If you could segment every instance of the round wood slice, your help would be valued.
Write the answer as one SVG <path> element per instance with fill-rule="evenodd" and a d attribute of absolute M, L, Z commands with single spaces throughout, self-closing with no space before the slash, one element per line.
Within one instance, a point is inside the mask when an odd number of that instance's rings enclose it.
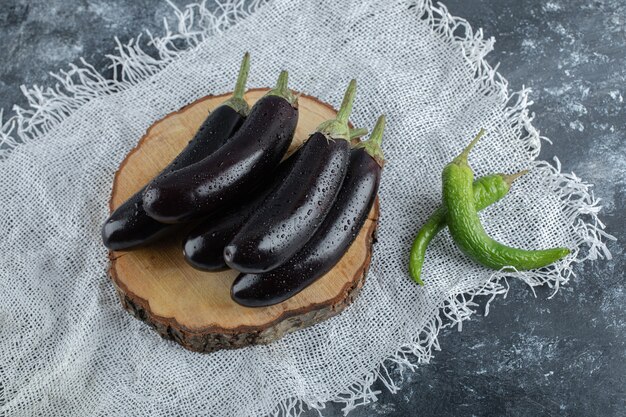
<path fill-rule="evenodd" d="M 110 276 L 114 283 L 124 307 L 136 317 L 148 323 L 165 338 L 174 340 L 189 350 L 204 352 L 271 342 L 292 331 L 312 325 L 339 313 L 354 300 L 363 284 L 371 258 L 371 252 L 378 216 L 378 201 L 361 231 L 349 250 L 332 270 L 313 284 L 292 298 L 275 306 L 260 308 L 246 308 L 235 303 L 230 296 L 230 287 L 238 272 L 231 270 L 215 273 L 198 271 L 185 262 L 182 252 L 181 236 L 174 236 L 151 246 L 127 252 L 110 252 Z M 156 122 L 124 160 L 115 176 L 110 205 L 111 212 L 143 186 L 159 172 L 179 153 L 192 137 L 209 112 L 226 100 L 229 95 L 205 97 Z M 315 129 L 320 122 L 335 117 L 336 111 L 330 106 L 310 96 L 302 95 L 299 99 L 299 119 L 291 151 L 301 144 Z M 268 90 L 258 89 L 247 92 L 246 98 L 250 106 Z"/>

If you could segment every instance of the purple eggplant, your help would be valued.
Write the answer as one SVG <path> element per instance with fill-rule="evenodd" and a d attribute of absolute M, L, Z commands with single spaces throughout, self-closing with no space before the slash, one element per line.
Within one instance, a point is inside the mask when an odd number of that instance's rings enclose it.
<path fill-rule="evenodd" d="M 150 183 L 143 194 L 143 206 L 148 215 L 158 221 L 165 223 L 181 223 L 211 214 L 213 215 L 226 208 L 241 196 L 251 193 L 278 165 L 290 145 L 298 119 L 297 98 L 287 87 L 288 75 L 284 70 L 280 75 L 276 87 L 270 91 L 254 105 L 242 126 L 226 144 L 209 156 L 196 163 L 158 178 Z"/>
<path fill-rule="evenodd" d="M 256 211 L 270 193 L 281 184 L 288 176 L 293 165 L 299 154 L 299 149 L 281 163 L 271 181 L 268 185 L 258 190 L 255 197 L 248 201 L 242 201 L 240 208 L 235 208 L 229 213 L 218 218 L 208 218 L 191 230 L 183 242 L 183 251 L 186 261 L 195 268 L 207 271 L 219 271 L 227 268 L 223 255 L 224 248 L 241 228 L 250 215 Z M 359 137 L 367 133 L 367 129 L 355 129 L 350 131 L 350 139 Z"/>
<path fill-rule="evenodd" d="M 332 209 L 316 233 L 298 253 L 281 266 L 269 272 L 258 274 L 247 273 L 241 274 L 235 279 L 231 289 L 231 296 L 234 301 L 244 306 L 253 307 L 269 306 L 282 302 L 295 295 L 332 269 L 345 253 L 358 235 L 367 218 L 376 197 L 384 159 L 380 145 L 384 128 L 384 119 L 382 115 L 368 140 L 357 145 L 351 152 L 349 166 L 341 189 Z"/>
<path fill-rule="evenodd" d="M 301 148 L 288 178 L 268 196 L 261 206 L 251 215 L 224 250 L 224 259 L 230 267 L 241 272 L 261 273 L 276 268 L 287 260 L 304 246 L 320 225 L 330 210 L 340 188 L 348 165 L 350 151 L 348 118 L 351 111 L 356 89 L 356 81 L 352 80 L 347 90 L 336 119 L 323 122 Z"/>
<path fill-rule="evenodd" d="M 242 61 L 235 89 L 233 96 L 209 114 L 195 135 L 188 144 L 174 160 L 158 174 L 157 178 L 181 168 L 196 163 L 214 152 L 226 143 L 229 138 L 241 127 L 249 111 L 248 105 L 243 98 L 247 78 L 249 70 L 249 54 L 246 53 Z M 117 251 L 133 249 L 153 242 L 177 229 L 171 225 L 161 223 L 148 216 L 143 207 L 142 200 L 142 195 L 146 187 L 143 187 L 115 210 L 105 222 L 101 232 L 103 243 L 108 249 Z"/>
<path fill-rule="evenodd" d="M 251 199 L 241 201 L 239 207 L 232 207 L 228 214 L 216 218 L 210 217 L 194 227 L 183 241 L 183 253 L 187 262 L 197 269 L 208 271 L 216 271 L 228 269 L 223 257 L 224 248 L 254 211 L 260 206 L 268 195 L 287 178 L 299 153 L 297 151 L 280 164 L 268 184 L 259 188 Z"/>

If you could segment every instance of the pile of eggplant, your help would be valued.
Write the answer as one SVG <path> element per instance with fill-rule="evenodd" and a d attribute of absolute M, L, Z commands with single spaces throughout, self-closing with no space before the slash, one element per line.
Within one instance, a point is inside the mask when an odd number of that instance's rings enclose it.
<path fill-rule="evenodd" d="M 341 259 L 360 231 L 376 198 L 384 159 L 381 148 L 385 119 L 381 116 L 368 140 L 351 145 L 352 140 L 366 133 L 366 129 L 350 129 L 348 121 L 356 90 L 355 79 L 350 82 L 336 118 L 322 123 L 300 148 L 284 159 L 293 137 L 298 119 L 297 97 L 287 88 L 288 72 L 281 72 L 276 85 L 250 108 L 244 99 L 245 86 L 249 69 L 249 54 L 244 55 L 233 96 L 209 114 L 191 141 L 173 161 L 148 184 L 115 210 L 102 227 L 102 240 L 109 250 L 125 251 L 146 245 L 171 235 L 183 225 L 192 225 L 183 241 L 183 256 L 196 269 L 215 271 L 231 268 L 241 272 L 231 287 L 232 300 L 244 306 L 259 307 L 277 304 L 293 296 L 325 274 Z"/>

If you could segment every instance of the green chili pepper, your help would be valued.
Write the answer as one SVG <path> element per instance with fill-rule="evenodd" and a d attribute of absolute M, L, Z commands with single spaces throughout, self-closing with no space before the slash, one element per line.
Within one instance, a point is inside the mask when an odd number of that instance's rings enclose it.
<path fill-rule="evenodd" d="M 448 212 L 447 221 L 450 232 L 458 247 L 468 256 L 482 265 L 495 269 L 512 268 L 516 270 L 526 270 L 544 267 L 562 258 L 571 252 L 566 248 L 555 248 L 543 250 L 525 250 L 506 246 L 494 240 L 488 236 L 479 220 L 473 195 L 473 183 L 474 175 L 467 161 L 468 154 L 484 133 L 482 129 L 479 133 L 463 152 L 444 168 L 442 176 L 443 184 L 443 203 Z"/>
<path fill-rule="evenodd" d="M 426 251 L 429 244 L 432 240 L 446 225 L 446 220 L 447 210 L 441 205 L 429 218 L 419 231 L 413 243 L 410 254 L 409 269 L 413 280 L 421 286 L 423 282 L 420 277 Z M 479 211 L 498 201 L 507 194 L 513 181 L 528 171 L 523 171 L 514 175 L 499 174 L 495 174 L 479 178 L 473 184 L 473 196 L 477 210 Z"/>

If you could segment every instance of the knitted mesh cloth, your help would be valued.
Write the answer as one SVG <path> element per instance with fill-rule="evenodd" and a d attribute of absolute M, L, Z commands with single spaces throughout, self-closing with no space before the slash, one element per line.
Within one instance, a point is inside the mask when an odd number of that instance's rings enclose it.
<path fill-rule="evenodd" d="M 151 54 L 132 42 L 118 47 L 115 81 L 103 78 L 87 63 L 58 74 L 57 89 L 24 89 L 31 105 L 0 125 L 0 231 L 0 416 L 97 416 L 227 416 L 298 415 L 307 407 L 322 410 L 326 401 L 343 402 L 345 412 L 377 398 L 371 386 L 379 377 L 390 390 L 398 389 L 386 368 L 391 362 L 411 369 L 432 356 L 440 329 L 467 320 L 476 306 L 473 296 L 505 294 L 507 278 L 518 278 L 532 286 L 548 285 L 556 290 L 569 279 L 574 263 L 610 256 L 604 243 L 608 237 L 596 215 L 600 209 L 587 184 L 575 176 L 561 173 L 559 165 L 536 160 L 541 144 L 539 132 L 530 124 L 528 90 L 509 93 L 506 81 L 484 59 L 494 42 L 430 1 L 239 1 L 225 1 L 211 13 L 203 4 L 177 11 L 179 27 L 151 40 Z M 292 88 L 338 105 L 348 79 L 357 78 L 360 84 L 351 121 L 370 129 L 379 114 L 388 115 L 384 146 L 387 161 L 380 190 L 382 214 L 370 272 L 360 297 L 342 314 L 316 326 L 295 332 L 273 344 L 205 355 L 186 351 L 175 343 L 162 340 L 154 331 L 122 310 L 107 274 L 107 252 L 100 240 L 100 228 L 108 213 L 107 204 L 115 169 L 154 121 L 206 94 L 219 94 L 231 90 L 243 51 L 252 53 L 251 87 L 272 85 L 280 69 L 289 69 Z M 507 197 L 480 214 L 488 233 L 504 243 L 533 249 L 565 245 L 574 251 L 566 259 L 539 271 L 508 273 L 490 271 L 471 262 L 457 250 L 446 230 L 429 247 L 423 275 L 426 286 L 418 287 L 408 278 L 407 261 L 412 236 L 441 201 L 441 170 L 483 126 L 489 132 L 472 153 L 469 160 L 477 175 L 530 169 L 530 173 L 515 183 Z"/>

